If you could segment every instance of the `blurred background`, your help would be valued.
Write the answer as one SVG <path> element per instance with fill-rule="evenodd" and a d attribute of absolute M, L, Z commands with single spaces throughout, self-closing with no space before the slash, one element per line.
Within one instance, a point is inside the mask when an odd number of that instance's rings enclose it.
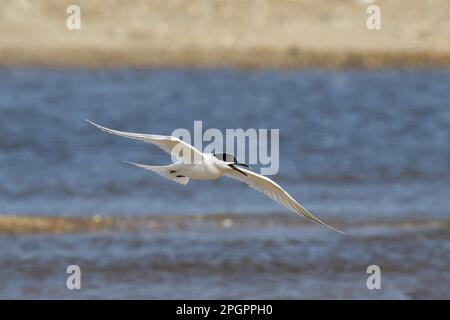
<path fill-rule="evenodd" d="M 191 299 L 311 299 L 413 299 L 450 298 L 450 146 L 450 4 L 446 1 L 308 1 L 222 0 L 110 1 L 2 0 L 0 18 L 0 299 L 186 298 Z M 297 217 L 263 195 L 234 180 L 194 181 L 183 187 L 151 173 L 123 164 L 122 160 L 158 165 L 170 163 L 170 156 L 153 146 L 108 135 L 85 123 L 85 118 L 118 130 L 169 135 L 176 127 L 192 130 L 194 120 L 203 120 L 203 128 L 280 128 L 280 172 L 272 178 L 321 219 L 349 233 L 344 237 Z M 74 263 L 82 269 L 81 290 L 67 290 L 65 268 Z M 368 290 L 366 267 L 379 264 L 382 274 L 382 290 Z M 70 30 L 66 28 L 67 7 L 73 3 L 81 8 L 81 29 Z M 366 8 L 374 3 L 381 8 L 381 30 L 368 30 Z"/>

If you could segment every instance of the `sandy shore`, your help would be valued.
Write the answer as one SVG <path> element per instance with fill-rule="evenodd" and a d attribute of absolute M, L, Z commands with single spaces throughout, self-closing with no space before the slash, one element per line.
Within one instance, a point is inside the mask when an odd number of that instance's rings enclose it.
<path fill-rule="evenodd" d="M 256 220 L 254 215 L 238 216 L 230 214 L 214 214 L 212 215 L 164 215 L 142 216 L 106 216 L 96 215 L 83 217 L 77 216 L 34 216 L 0 215 L 0 234 L 51 234 L 80 233 L 106 231 L 141 232 L 198 229 L 204 230 L 236 228 L 250 229 L 255 228 L 271 228 L 282 226 L 290 226 L 298 228 L 323 228 L 315 224 L 307 222 L 295 216 L 276 214 L 259 216 Z M 398 219 L 396 220 L 358 221 L 339 220 L 341 221 L 332 220 L 328 222 L 342 229 L 353 230 L 364 228 L 397 228 L 406 230 L 414 228 L 437 230 L 450 230 L 450 219 Z"/>
<path fill-rule="evenodd" d="M 387 1 L 353 0 L 339 1 L 317 0 L 141 0 L 130 2 L 119 1 L 81 0 L 76 2 L 81 8 L 81 30 L 70 30 L 66 29 L 66 8 L 75 2 L 68 0 L 4 0 L 1 5 L 0 16 L 0 65 L 66 66 L 73 67 L 110 67 L 213 66 L 296 68 L 309 67 L 354 67 L 421 66 L 450 67 L 450 2 L 446 0 L 405 0 Z M 368 30 L 366 26 L 367 8 L 370 3 L 375 3 L 381 7 L 381 30 Z"/>

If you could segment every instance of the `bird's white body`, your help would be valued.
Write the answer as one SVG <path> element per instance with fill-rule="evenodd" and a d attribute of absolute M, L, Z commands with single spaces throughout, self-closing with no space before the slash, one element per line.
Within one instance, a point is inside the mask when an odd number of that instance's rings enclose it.
<path fill-rule="evenodd" d="M 342 231 L 337 230 L 323 222 L 303 207 L 279 185 L 267 177 L 237 166 L 245 164 L 240 164 L 235 160 L 232 162 L 222 160 L 211 154 L 201 152 L 192 146 L 177 138 L 172 136 L 168 136 L 144 134 L 119 131 L 103 127 L 88 120 L 85 120 L 102 130 L 109 133 L 120 136 L 138 140 L 155 145 L 172 155 L 177 161 L 167 166 L 152 166 L 125 161 L 136 166 L 156 173 L 179 184 L 186 185 L 190 179 L 199 180 L 213 180 L 225 176 L 244 182 L 252 188 L 263 193 L 272 199 L 285 207 L 301 216 L 335 231 L 342 233 Z M 194 161 L 188 161 L 185 159 L 194 159 Z"/>
<path fill-rule="evenodd" d="M 226 163 L 218 159 L 212 154 L 208 154 L 204 153 L 202 158 L 200 162 L 196 164 L 187 164 L 180 162 L 172 164 L 169 168 L 176 170 L 177 173 L 195 180 L 212 180 L 217 179 L 225 175 L 226 172 L 232 170 Z"/>

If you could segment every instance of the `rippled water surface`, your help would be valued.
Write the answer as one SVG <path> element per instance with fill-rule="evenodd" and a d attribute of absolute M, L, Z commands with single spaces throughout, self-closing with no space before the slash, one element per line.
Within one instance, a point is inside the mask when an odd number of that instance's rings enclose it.
<path fill-rule="evenodd" d="M 0 77 L 0 215 L 69 217 L 117 217 L 124 220 L 145 218 L 141 228 L 89 230 L 58 234 L 32 231 L 0 233 L 0 298 L 401 298 L 450 298 L 450 147 L 450 71 L 304 71 L 300 72 L 208 70 L 121 70 L 97 71 L 1 69 Z M 255 191 L 234 180 L 192 181 L 184 187 L 152 174 L 124 164 L 122 160 L 158 165 L 169 163 L 171 158 L 157 147 L 103 133 L 86 123 L 85 118 L 119 130 L 169 135 L 176 128 L 193 129 L 193 120 L 203 120 L 203 128 L 280 128 L 280 171 L 273 178 L 305 206 L 324 220 L 347 231 L 349 236 L 341 236 L 306 222 Z M 75 263 L 83 269 L 82 290 L 74 292 L 65 288 L 66 266 Z M 382 290 L 367 290 L 366 267 L 375 263 L 382 268 Z M 162 217 L 174 217 L 169 224 Z"/>

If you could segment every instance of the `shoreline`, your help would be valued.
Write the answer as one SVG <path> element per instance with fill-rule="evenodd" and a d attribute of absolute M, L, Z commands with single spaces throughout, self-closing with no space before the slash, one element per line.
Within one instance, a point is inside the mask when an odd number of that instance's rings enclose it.
<path fill-rule="evenodd" d="M 80 48 L 47 50 L 44 55 L 31 55 L 32 51 L 3 50 L 0 54 L 0 67 L 5 68 L 13 67 L 34 68 L 100 69 L 121 68 L 152 69 L 163 68 L 192 68 L 196 69 L 225 68 L 249 70 L 280 69 L 302 70 L 307 69 L 353 69 L 372 70 L 390 68 L 397 68 L 402 69 L 439 68 L 450 69 L 450 52 L 428 52 L 424 51 L 410 52 L 361 52 L 357 51 L 325 52 L 292 48 L 284 50 L 254 48 L 240 51 L 217 49 L 182 49 L 178 51 L 170 51 L 149 49 L 143 52 L 135 51 L 125 56 L 123 50 L 115 49 L 109 51 L 99 50 L 83 50 L 83 59 L 74 59 L 74 53 Z M 10 58 L 1 58 L 6 54 Z"/>
<path fill-rule="evenodd" d="M 8 215 L 0 215 L 0 235 L 41 234 L 73 234 L 99 232 L 115 232 L 119 231 L 135 233 L 140 232 L 152 232 L 176 230 L 181 231 L 198 229 L 202 230 L 243 228 L 268 228 L 279 227 L 308 228 L 312 227 L 316 230 L 321 230 L 321 226 L 308 222 L 295 216 L 280 214 L 258 216 L 258 221 L 254 215 L 218 214 L 209 215 L 198 214 L 196 215 L 157 215 L 135 216 L 114 216 L 94 215 L 85 217 L 77 216 L 52 216 L 38 215 L 34 216 Z M 361 228 L 400 229 L 407 231 L 414 231 L 414 229 L 429 230 L 450 230 L 450 219 L 435 218 L 427 219 L 419 219 L 415 218 L 406 220 L 401 218 L 392 220 L 358 221 L 327 219 L 327 222 L 337 227 L 346 229 Z"/>

